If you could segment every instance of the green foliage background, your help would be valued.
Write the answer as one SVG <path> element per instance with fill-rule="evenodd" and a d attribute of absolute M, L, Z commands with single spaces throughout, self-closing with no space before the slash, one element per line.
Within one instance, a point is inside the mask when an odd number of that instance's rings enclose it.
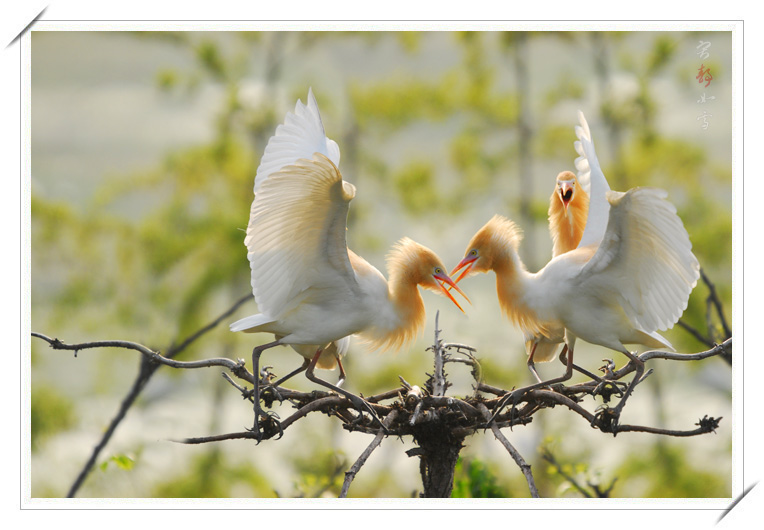
<path fill-rule="evenodd" d="M 34 31 L 32 45 L 32 329 L 71 342 L 99 339 L 130 339 L 164 351 L 217 316 L 249 290 L 249 269 L 243 244 L 255 172 L 266 142 L 284 115 L 313 86 L 328 135 L 340 144 L 342 175 L 359 187 L 349 218 L 349 245 L 383 271 L 385 251 L 404 234 L 432 247 L 449 264 L 456 264 L 470 235 L 496 212 L 507 215 L 524 227 L 523 259 L 535 271 L 551 256 L 545 214 L 557 172 L 573 168 L 576 109 L 585 111 L 601 164 L 613 190 L 652 185 L 667 189 L 684 221 L 701 264 L 718 289 L 730 322 L 732 302 L 731 34 L 727 33 L 657 32 L 207 32 L 91 33 Z M 79 495 L 89 497 L 214 497 L 337 496 L 344 471 L 370 440 L 360 434 L 347 434 L 326 417 L 309 418 L 277 442 L 190 447 L 173 444 L 169 439 L 240 430 L 251 422 L 251 410 L 216 373 L 160 370 L 107 448 Z M 627 421 L 688 428 L 703 415 L 725 416 L 718 435 L 670 441 L 643 435 L 607 437 L 556 409 L 537 415 L 532 425 L 508 433 L 535 470 L 542 495 L 577 495 L 539 457 L 543 439 L 553 439 L 555 454 L 581 472 L 617 477 L 614 497 L 725 497 L 731 494 L 731 371 L 719 358 L 691 366 L 661 365 L 635 395 Z M 76 359 L 32 341 L 32 497 L 63 497 L 134 378 L 139 361 L 128 351 L 81 352 Z M 446 340 L 476 346 L 488 383 L 507 388 L 528 382 L 521 336 L 500 316 L 491 277 L 464 284 L 474 303 L 465 319 L 442 298 L 425 294 L 429 322 L 424 336 L 406 352 L 376 354 L 355 343 L 347 362 L 349 389 L 368 395 L 397 386 L 398 375 L 421 385 L 432 361 L 426 351 L 437 309 Z M 520 472 L 488 432 L 471 437 L 457 472 L 455 496 L 528 496 Z M 387 440 L 355 481 L 350 496 L 409 497 L 419 488 L 417 463 L 403 454 L 411 443 Z M 268 336 L 235 336 L 222 325 L 184 353 L 186 359 L 217 356 L 244 357 Z M 707 329 L 706 286 L 697 286 L 682 321 L 700 330 Z M 712 42 L 706 64 L 715 77 L 708 89 L 696 82 L 698 41 Z M 281 348 L 264 358 L 278 374 L 288 372 L 301 360 Z M 680 352 L 702 351 L 705 346 L 677 327 L 666 335 Z M 581 344 L 576 358 L 592 370 L 609 352 Z M 468 375 L 451 368 L 455 395 L 470 392 Z M 713 115 L 706 131 L 697 117 L 705 110 Z M 723 339 L 717 320 L 710 321 L 714 341 Z M 252 300 L 235 317 L 257 312 Z M 544 364 L 541 372 L 553 375 L 562 367 Z M 716 98 L 700 104 L 701 93 Z"/>

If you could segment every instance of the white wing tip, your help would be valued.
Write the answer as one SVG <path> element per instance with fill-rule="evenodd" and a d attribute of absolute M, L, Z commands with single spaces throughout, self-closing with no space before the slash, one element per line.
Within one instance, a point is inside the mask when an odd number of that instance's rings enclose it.
<path fill-rule="evenodd" d="M 583 134 L 586 139 L 591 141 L 591 135 L 589 126 L 587 121 L 583 112 L 579 108 L 578 112 L 578 116 L 580 124 L 580 128 L 576 125 L 576 132 L 578 137 L 581 138 Z M 581 133 L 578 132 L 581 131 Z"/>
<path fill-rule="evenodd" d="M 315 109 L 315 110 L 318 115 L 318 105 L 314 94 L 312 90 L 312 87 L 309 87 L 307 99 L 307 104 L 306 106 L 310 109 Z"/>

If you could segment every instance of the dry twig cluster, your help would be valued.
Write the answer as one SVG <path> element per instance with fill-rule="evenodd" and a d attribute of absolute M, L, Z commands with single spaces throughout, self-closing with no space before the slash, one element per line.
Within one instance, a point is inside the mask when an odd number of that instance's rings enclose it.
<path fill-rule="evenodd" d="M 706 416 L 698 421 L 695 429 L 671 430 L 648 426 L 620 424 L 603 410 L 589 411 L 582 403 L 584 397 L 600 395 L 606 403 L 621 390 L 616 383 L 636 369 L 631 361 L 618 370 L 610 359 L 601 369 L 603 377 L 567 386 L 560 384 L 545 388 L 504 390 L 485 383 L 474 348 L 461 344 L 442 343 L 436 317 L 435 341 L 430 349 L 434 356 L 434 370 L 422 388 L 400 378 L 401 386 L 366 398 L 387 429 L 387 434 L 366 415 L 357 411 L 346 397 L 323 391 L 300 392 L 283 387 L 268 386 L 275 376 L 266 370 L 260 371 L 261 398 L 268 408 L 276 401 L 292 403 L 296 411 L 282 421 L 271 416 L 262 424 L 264 439 L 279 438 L 296 422 L 310 413 L 319 412 L 338 419 L 346 430 L 364 432 L 375 436 L 372 442 L 347 472 L 341 495 L 346 497 L 351 483 L 370 455 L 386 436 L 412 437 L 418 447 L 408 452 L 409 456 L 419 456 L 424 490 L 422 496 L 437 497 L 449 496 L 453 485 L 454 468 L 464 441 L 470 435 L 488 429 L 507 450 L 526 478 L 531 495 L 539 496 L 530 467 L 502 432 L 503 428 L 529 424 L 542 409 L 563 406 L 579 416 L 592 427 L 606 433 L 641 432 L 670 436 L 693 436 L 712 432 L 718 427 L 720 419 Z M 171 358 L 180 350 L 172 347 L 165 356 L 138 343 L 126 341 L 101 341 L 71 344 L 33 332 L 34 337 L 45 340 L 53 349 L 75 351 L 96 348 L 122 348 L 135 350 L 142 354 L 141 373 L 109 430 L 90 458 L 93 462 L 137 394 L 154 371 L 161 365 L 179 369 L 219 367 L 226 369 L 223 375 L 250 403 L 253 399 L 252 392 L 235 380 L 254 384 L 254 375 L 248 371 L 243 360 L 234 361 L 227 358 L 214 358 L 197 361 L 177 361 Z M 706 351 L 694 354 L 681 354 L 650 350 L 638 356 L 641 361 L 655 360 L 696 361 L 719 355 L 732 356 L 732 338 Z M 446 394 L 450 385 L 446 377 L 445 366 L 451 362 L 470 366 L 474 382 L 472 396 L 454 397 Z M 186 444 L 210 443 L 234 439 L 257 439 L 250 430 L 182 440 Z M 180 346 L 185 347 L 237 308 L 243 300 Z M 89 470 L 90 461 L 73 486 L 70 496 L 74 494 Z M 501 403 L 511 403 L 511 407 L 501 410 Z M 641 379 L 648 377 L 652 370 L 648 370 Z"/>

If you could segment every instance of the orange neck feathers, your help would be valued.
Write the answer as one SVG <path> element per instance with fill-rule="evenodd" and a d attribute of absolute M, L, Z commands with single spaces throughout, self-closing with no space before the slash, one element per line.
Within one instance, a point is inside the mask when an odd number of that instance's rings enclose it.
<path fill-rule="evenodd" d="M 388 322 L 384 322 L 384 311 L 380 311 L 380 324 L 366 337 L 372 349 L 399 349 L 418 335 L 425 325 L 425 309 L 423 300 L 417 286 L 422 285 L 428 288 L 429 265 L 434 255 L 430 250 L 408 238 L 402 238 L 391 251 L 387 258 L 388 280 L 388 295 L 391 313 Z"/>
<path fill-rule="evenodd" d="M 479 250 L 480 259 L 473 268 L 473 272 L 485 272 L 492 269 L 496 274 L 498 299 L 503 312 L 511 321 L 524 330 L 535 332 L 543 332 L 546 328 L 539 320 L 535 312 L 524 302 L 525 286 L 525 280 L 528 273 L 518 254 L 518 248 L 522 238 L 522 233 L 515 223 L 496 214 L 474 237 L 469 248 L 475 248 Z"/>
<path fill-rule="evenodd" d="M 574 174 L 568 171 L 559 174 L 557 178 L 557 184 L 551 197 L 548 213 L 550 234 L 553 241 L 553 256 L 557 256 L 576 248 L 580 242 L 586 225 L 589 203 L 589 196 L 579 184 Z M 563 180 L 572 183 L 572 193 L 566 207 L 561 196 L 560 184 Z"/>
<path fill-rule="evenodd" d="M 498 269 L 494 269 L 496 274 L 498 300 L 502 311 L 509 320 L 524 331 L 537 335 L 549 335 L 549 330 L 539 318 L 534 310 L 527 306 L 523 298 L 525 293 L 522 277 L 517 267 L 511 266 Z M 520 270 L 525 271 L 524 267 Z"/>

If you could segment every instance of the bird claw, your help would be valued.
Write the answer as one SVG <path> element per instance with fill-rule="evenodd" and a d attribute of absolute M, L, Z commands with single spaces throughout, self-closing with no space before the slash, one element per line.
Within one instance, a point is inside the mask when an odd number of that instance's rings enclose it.
<path fill-rule="evenodd" d="M 605 378 L 609 378 L 614 375 L 614 371 L 616 366 L 614 360 L 605 358 L 601 361 L 607 363 L 598 369 L 605 374 Z"/>
<path fill-rule="evenodd" d="M 264 438 L 263 433 L 259 428 L 260 427 L 255 427 L 251 428 L 246 428 L 246 430 L 254 435 L 253 437 L 256 441 L 256 445 L 260 445 L 259 444 L 263 439 Z"/>
<path fill-rule="evenodd" d="M 276 400 L 283 403 L 284 398 L 278 390 L 277 387 L 271 386 L 273 385 L 269 385 L 261 391 L 261 397 L 266 403 L 269 406 Z M 272 396 L 268 396 L 268 394 L 272 394 Z"/>
<path fill-rule="evenodd" d="M 607 403 L 612 395 L 615 394 L 619 397 L 624 396 L 624 389 L 628 387 L 628 384 L 620 381 L 612 380 L 615 375 L 614 371 L 616 367 L 615 362 L 611 359 L 606 358 L 601 360 L 606 363 L 598 370 L 604 373 L 604 377 L 595 388 L 592 393 L 593 396 L 602 395 L 605 402 Z"/>
<path fill-rule="evenodd" d="M 524 392 L 520 393 L 514 392 L 512 392 L 511 409 L 510 407 L 509 417 L 512 418 L 514 412 L 516 411 L 518 403 L 520 403 L 520 399 L 526 394 Z"/>
<path fill-rule="evenodd" d="M 260 383 L 263 385 L 269 385 L 272 380 L 276 378 L 275 373 L 271 372 L 272 366 L 263 366 L 259 373 L 261 378 Z"/>
<path fill-rule="evenodd" d="M 381 427 L 385 434 L 389 434 L 389 431 L 382 422 L 370 404 L 362 398 L 358 397 L 349 398 L 354 407 L 360 412 L 359 417 L 354 420 L 352 424 L 361 424 L 363 421 L 363 412 L 367 412 L 372 418 L 372 424 L 375 420 Z"/>
<path fill-rule="evenodd" d="M 274 411 L 270 411 L 266 412 L 259 408 L 258 415 L 262 417 L 264 421 L 260 421 L 256 419 L 255 423 L 252 429 L 247 428 L 248 431 L 254 433 L 258 445 L 264 438 L 271 438 L 274 432 L 278 430 L 278 435 L 277 440 L 283 436 L 283 429 L 279 420 L 279 415 Z"/>
<path fill-rule="evenodd" d="M 624 394 L 624 390 L 620 387 L 626 388 L 628 384 L 618 381 L 604 380 L 598 384 L 592 392 L 592 396 L 602 395 L 604 401 L 607 403 L 614 394 L 621 398 Z"/>
<path fill-rule="evenodd" d="M 277 400 L 282 403 L 285 399 L 278 390 L 277 387 L 268 384 L 264 387 L 261 387 L 259 391 L 259 399 L 265 401 L 267 406 L 270 407 L 273 402 Z M 242 398 L 254 402 L 254 388 L 250 389 L 246 389 L 242 394 Z M 272 393 L 272 397 L 268 395 Z"/>
<path fill-rule="evenodd" d="M 618 431 L 618 422 L 620 415 L 620 410 L 617 408 L 612 408 L 602 405 L 604 406 L 599 407 L 592 420 L 591 425 L 593 427 L 598 427 L 603 432 L 611 433 L 615 436 Z"/>

